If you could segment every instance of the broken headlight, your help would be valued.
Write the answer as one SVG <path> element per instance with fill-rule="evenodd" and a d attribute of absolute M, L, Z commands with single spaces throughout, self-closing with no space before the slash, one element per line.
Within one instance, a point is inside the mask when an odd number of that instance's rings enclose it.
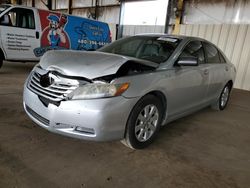
<path fill-rule="evenodd" d="M 72 92 L 68 98 L 71 99 L 75 100 L 80 99 L 86 99 L 103 98 L 117 96 L 121 95 L 124 92 L 128 89 L 129 85 L 129 83 L 116 84 L 104 83 L 90 83 L 92 84 L 88 84 L 80 86 Z"/>

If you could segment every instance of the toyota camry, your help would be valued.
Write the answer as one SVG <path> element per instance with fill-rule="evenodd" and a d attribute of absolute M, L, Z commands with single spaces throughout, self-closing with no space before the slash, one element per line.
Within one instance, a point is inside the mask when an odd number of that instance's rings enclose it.
<path fill-rule="evenodd" d="M 181 36 L 150 34 L 144 34 L 120 39 L 94 52 L 64 51 L 49 51 L 41 58 L 40 63 L 36 65 L 25 82 L 23 100 L 24 108 L 29 117 L 36 123 L 49 131 L 67 136 L 88 140 L 99 141 L 121 140 L 127 146 L 134 149 L 141 149 L 146 147 L 154 141 L 161 126 L 208 106 L 218 110 L 223 110 L 227 105 L 236 74 L 236 70 L 222 51 L 213 44 L 200 38 Z"/>

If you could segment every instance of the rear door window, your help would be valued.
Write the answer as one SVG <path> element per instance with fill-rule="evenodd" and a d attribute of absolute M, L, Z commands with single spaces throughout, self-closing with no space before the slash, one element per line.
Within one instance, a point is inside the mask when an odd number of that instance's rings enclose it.
<path fill-rule="evenodd" d="M 226 61 L 223 55 L 219 52 L 220 58 L 220 62 L 222 63 L 226 63 Z"/>
<path fill-rule="evenodd" d="M 220 57 L 219 52 L 215 46 L 208 43 L 204 43 L 204 47 L 206 55 L 207 63 L 212 63 L 210 64 L 214 63 L 212 64 L 216 63 L 220 63 Z"/>

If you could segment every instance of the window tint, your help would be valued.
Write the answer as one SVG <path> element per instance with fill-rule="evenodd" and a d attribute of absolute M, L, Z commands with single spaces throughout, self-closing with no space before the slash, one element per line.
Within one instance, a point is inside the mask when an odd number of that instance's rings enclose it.
<path fill-rule="evenodd" d="M 217 49 L 217 48 L 210 44 L 206 43 L 204 43 L 205 52 L 206 52 L 207 63 L 220 63 L 220 59 L 218 50 Z"/>
<path fill-rule="evenodd" d="M 3 16 L 2 15 L 1 21 L 1 25 L 11 26 L 30 29 L 35 29 L 35 27 L 34 14 L 32 10 L 19 8 L 15 8 L 11 10 Z"/>
<path fill-rule="evenodd" d="M 205 59 L 203 47 L 201 42 L 199 41 L 193 41 L 191 42 L 185 47 L 180 56 L 181 57 L 196 57 L 198 60 L 199 65 L 201 63 L 205 63 Z"/>

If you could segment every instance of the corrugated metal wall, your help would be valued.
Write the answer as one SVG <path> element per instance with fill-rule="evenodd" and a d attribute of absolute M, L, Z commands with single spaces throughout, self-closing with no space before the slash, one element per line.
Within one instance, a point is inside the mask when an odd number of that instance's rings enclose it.
<path fill-rule="evenodd" d="M 250 10 L 249 12 L 250 5 L 250 1 L 248 0 L 186 0 L 185 3 L 184 13 L 182 21 L 182 23 L 187 24 L 241 24 L 250 24 Z"/>
<path fill-rule="evenodd" d="M 119 18 L 120 10 L 119 1 L 115 0 L 99 0 L 98 17 L 98 21 L 102 21 L 108 23 L 110 27 L 110 30 L 112 35 L 112 39 L 113 41 L 116 37 L 116 26 L 119 22 Z M 87 18 L 90 14 L 90 10 L 94 8 L 96 0 L 75 0 L 73 1 L 72 2 L 72 15 L 75 15 Z M 67 10 L 68 6 L 68 0 L 52 0 L 53 8 L 58 11 L 63 11 L 63 9 Z"/>
<path fill-rule="evenodd" d="M 132 36 L 136 34 L 145 33 L 164 33 L 164 26 L 155 26 L 139 25 L 123 25 L 123 34 L 122 32 L 123 37 L 128 36 Z"/>
<path fill-rule="evenodd" d="M 222 24 L 218 25 L 214 24 L 210 25 L 200 25 L 181 25 L 180 32 L 181 35 L 198 36 L 206 39 L 210 41 L 219 47 L 226 55 L 236 67 L 237 71 L 236 80 L 234 86 L 236 88 L 247 90 L 250 90 L 250 25 Z"/>
<path fill-rule="evenodd" d="M 98 9 L 98 20 L 101 21 L 111 24 L 118 24 L 119 22 L 119 16 L 120 10 L 119 1 L 115 0 L 99 0 Z M 89 17 L 91 7 L 93 9 L 95 6 L 96 1 L 94 0 L 75 0 L 73 1 L 72 2 L 72 15 L 75 15 L 85 17 Z M 68 6 L 68 0 L 52 0 L 53 9 L 59 11 L 67 10 Z"/>

